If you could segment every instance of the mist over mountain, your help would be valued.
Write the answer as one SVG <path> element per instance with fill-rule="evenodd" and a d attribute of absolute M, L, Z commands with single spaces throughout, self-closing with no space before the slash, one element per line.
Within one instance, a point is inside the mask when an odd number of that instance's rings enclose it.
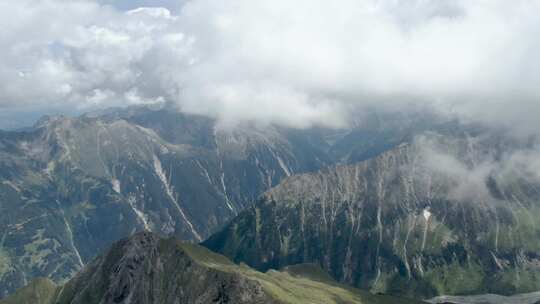
<path fill-rule="evenodd" d="M 252 124 L 228 128 L 208 117 L 181 113 L 167 106 L 142 107 L 138 106 L 92 112 L 78 117 L 44 117 L 32 129 L 0 133 L 2 182 L 0 189 L 2 208 L 1 286 L 4 297 L 39 277 L 48 277 L 57 284 L 63 284 L 85 269 L 90 261 L 117 240 L 143 230 L 199 243 L 218 253 L 262 271 L 306 263 L 318 264 L 337 281 L 376 293 L 385 293 L 423 299 L 446 294 L 523 293 L 538 290 L 538 207 L 540 183 L 538 172 L 538 139 L 534 136 L 525 137 L 480 125 L 449 121 L 429 112 L 403 113 L 373 111 L 364 113 L 353 128 L 316 128 L 300 129 Z"/>
<path fill-rule="evenodd" d="M 403 144 L 368 160 L 352 165 L 340 165 L 319 171 L 290 177 L 263 195 L 258 203 L 241 214 L 225 228 L 203 243 L 209 248 L 261 270 L 299 263 L 317 263 L 336 279 L 372 291 L 429 298 L 440 294 L 481 294 L 485 293 L 514 294 L 540 290 L 538 245 L 539 179 L 531 158 L 519 156 L 536 150 L 530 141 L 520 141 L 481 131 L 477 133 L 445 134 L 425 133 L 410 143 Z"/>
<path fill-rule="evenodd" d="M 0 284 L 3 295 L 24 285 L 34 277 L 45 276 L 59 282 L 65 281 L 114 241 L 138 231 L 147 230 L 166 235 L 174 235 L 184 240 L 201 241 L 257 200 L 258 196 L 288 176 L 302 172 L 314 171 L 334 163 L 350 163 L 369 158 L 401 143 L 420 130 L 445 127 L 446 123 L 435 122 L 430 115 L 374 114 L 353 129 L 312 129 L 300 130 L 275 126 L 222 129 L 216 121 L 202 116 L 179 113 L 167 108 L 132 107 L 89 113 L 77 118 L 61 117 L 45 117 L 28 131 L 6 132 L 0 133 L 0 172 L 2 180 L 0 191 L 3 212 L 0 216 L 3 234 L 1 252 Z M 392 123 L 382 125 L 388 118 Z"/>
<path fill-rule="evenodd" d="M 230 0 L 118 0 L 24 0 L 0 2 L 0 259 L 0 299 L 6 303 L 397 303 L 415 303 L 398 296 L 438 303 L 534 303 L 540 290 L 540 101 L 540 25 L 538 1 L 402 0 Z"/>

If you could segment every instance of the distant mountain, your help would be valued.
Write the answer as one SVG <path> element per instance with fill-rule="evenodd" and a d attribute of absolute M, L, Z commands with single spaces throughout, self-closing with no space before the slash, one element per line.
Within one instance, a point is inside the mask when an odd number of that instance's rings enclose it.
<path fill-rule="evenodd" d="M 444 294 L 480 294 L 487 293 L 510 294 L 540 290 L 540 183 L 532 157 L 528 158 L 533 148 L 531 141 L 507 138 L 502 134 L 481 132 L 426 133 L 409 144 L 402 144 L 374 158 L 352 165 L 339 165 L 316 172 L 292 176 L 264 194 L 257 204 L 242 213 L 220 232 L 209 238 L 203 245 L 238 262 L 242 261 L 259 270 L 277 269 L 290 264 L 317 263 L 339 281 L 372 291 L 426 298 Z"/>
<path fill-rule="evenodd" d="M 0 132 L 0 298 L 38 277 L 47 277 L 56 282 L 64 282 L 113 242 L 136 231 L 146 230 L 194 241 L 203 240 L 255 201 L 264 192 L 292 174 L 314 171 L 336 163 L 350 163 L 369 158 L 410 139 L 412 135 L 427 129 L 447 127 L 429 115 L 377 114 L 368 115 L 348 130 L 331 130 L 316 128 L 301 130 L 272 126 L 242 125 L 234 129 L 222 129 L 215 120 L 200 116 L 183 114 L 168 108 L 131 107 L 90 113 L 79 117 L 44 117 L 34 127 L 24 131 Z"/>
<path fill-rule="evenodd" d="M 244 303 L 319 304 L 346 303 L 393 304 L 415 304 L 420 302 L 386 296 L 375 295 L 342 286 L 328 278 L 322 271 L 314 266 L 302 265 L 292 267 L 282 272 L 274 271 L 263 273 L 255 271 L 245 265 L 241 266 L 234 264 L 224 257 L 211 252 L 203 247 L 178 241 L 172 238 L 162 239 L 151 233 L 139 233 L 129 238 L 115 243 L 110 250 L 87 265 L 85 269 L 64 285 L 58 287 L 47 279 L 38 279 L 12 296 L 0 302 L 2 304 L 67 304 L 130 303 L 134 304 L 153 303 Z"/>

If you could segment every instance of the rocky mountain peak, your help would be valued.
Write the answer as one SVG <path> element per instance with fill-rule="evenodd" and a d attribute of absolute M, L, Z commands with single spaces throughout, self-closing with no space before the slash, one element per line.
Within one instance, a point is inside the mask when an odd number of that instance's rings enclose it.
<path fill-rule="evenodd" d="M 105 304 L 202 303 L 229 304 L 233 303 L 284 304 L 295 304 L 314 303 L 319 304 L 362 303 L 381 304 L 385 303 L 408 304 L 419 304 L 417 301 L 374 295 L 350 288 L 346 288 L 333 281 L 320 269 L 312 265 L 301 265 L 290 267 L 283 272 L 275 271 L 264 273 L 258 272 L 244 265 L 240 266 L 232 263 L 226 258 L 197 245 L 183 242 L 173 238 L 162 238 L 150 232 L 141 232 L 115 243 L 109 250 L 90 263 L 72 279 L 64 285 L 58 286 L 48 280 L 38 279 L 5 300 L 1 300 L 0 304 L 99 304 Z"/>

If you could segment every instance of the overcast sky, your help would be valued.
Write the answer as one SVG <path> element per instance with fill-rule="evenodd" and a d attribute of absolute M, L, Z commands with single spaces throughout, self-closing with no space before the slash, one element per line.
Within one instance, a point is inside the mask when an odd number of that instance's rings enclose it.
<path fill-rule="evenodd" d="M 172 12 L 177 12 L 181 9 L 183 5 L 187 0 L 98 0 L 97 3 L 104 5 L 109 5 L 114 7 L 122 11 L 126 11 L 134 9 L 141 7 L 162 7 L 166 8 Z"/>
<path fill-rule="evenodd" d="M 253 0 L 128 1 L 36 0 L 0 1 L 0 109 L 1 113 L 62 111 L 71 112 L 112 106 L 171 101 L 177 103 L 183 111 L 208 115 L 225 121 L 255 120 L 297 127 L 320 125 L 340 127 L 347 123 L 352 109 L 368 106 L 399 107 L 411 102 L 459 115 L 464 118 L 511 126 L 525 132 L 536 132 L 540 126 L 540 17 L 540 1 L 532 0 Z"/>

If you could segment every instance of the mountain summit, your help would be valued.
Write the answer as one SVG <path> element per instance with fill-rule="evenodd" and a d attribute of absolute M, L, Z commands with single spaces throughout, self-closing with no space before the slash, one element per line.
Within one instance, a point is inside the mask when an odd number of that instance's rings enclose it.
<path fill-rule="evenodd" d="M 271 271 L 264 273 L 258 272 L 246 266 L 235 265 L 226 258 L 197 245 L 181 242 L 173 238 L 163 239 L 154 234 L 145 232 L 117 242 L 108 251 L 87 265 L 85 269 L 64 285 L 58 286 L 47 280 L 37 280 L 12 296 L 0 302 L 2 304 L 67 304 L 130 303 L 134 304 L 157 303 L 229 303 L 292 304 L 311 303 L 330 304 L 334 303 L 405 304 L 420 304 L 416 301 L 375 295 L 342 286 L 333 281 L 319 269 L 314 266 L 302 265 L 290 268 L 283 272 Z"/>

